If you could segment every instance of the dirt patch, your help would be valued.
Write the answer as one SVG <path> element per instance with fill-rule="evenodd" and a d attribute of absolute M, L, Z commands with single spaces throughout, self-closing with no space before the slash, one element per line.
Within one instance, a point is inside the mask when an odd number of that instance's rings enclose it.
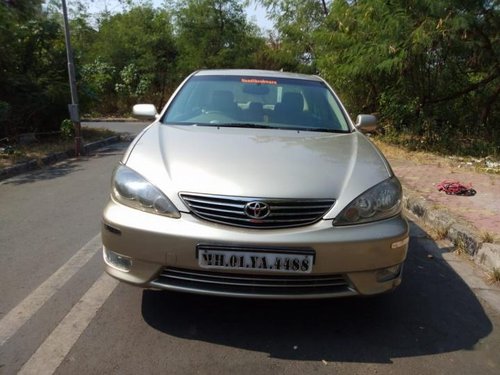
<path fill-rule="evenodd" d="M 490 174 L 500 174 L 500 161 L 491 157 L 481 158 L 454 156 L 455 155 L 449 156 L 439 155 L 434 153 L 421 151 L 411 151 L 400 146 L 390 144 L 381 140 L 380 138 L 372 137 L 371 139 L 388 159 L 410 160 L 416 163 L 423 164 L 429 164 L 436 165 L 440 167 L 446 167 L 460 171 L 464 171 L 464 170 Z"/>
<path fill-rule="evenodd" d="M 35 136 L 34 141 L 27 144 L 13 143 L 5 143 L 0 145 L 0 169 L 10 167 L 18 163 L 34 160 L 39 160 L 51 154 L 68 151 L 74 149 L 74 139 L 62 140 L 59 135 L 44 137 Z M 116 134 L 109 130 L 101 129 L 82 128 L 82 143 L 86 143 L 93 142 L 108 138 Z"/>

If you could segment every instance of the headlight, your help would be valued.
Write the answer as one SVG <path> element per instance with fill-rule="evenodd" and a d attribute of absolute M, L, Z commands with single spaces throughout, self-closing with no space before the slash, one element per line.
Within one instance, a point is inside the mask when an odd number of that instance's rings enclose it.
<path fill-rule="evenodd" d="M 148 212 L 175 218 L 179 218 L 180 214 L 171 201 L 158 189 L 136 172 L 129 168 L 123 165 L 119 165 L 114 172 L 112 180 L 112 195 L 117 201 L 127 206 Z"/>
<path fill-rule="evenodd" d="M 333 223 L 335 225 L 346 225 L 370 222 L 387 218 L 395 215 L 400 212 L 401 208 L 402 194 L 402 189 L 398 180 L 394 177 L 386 180 L 363 193 L 351 202 L 338 216 Z"/>

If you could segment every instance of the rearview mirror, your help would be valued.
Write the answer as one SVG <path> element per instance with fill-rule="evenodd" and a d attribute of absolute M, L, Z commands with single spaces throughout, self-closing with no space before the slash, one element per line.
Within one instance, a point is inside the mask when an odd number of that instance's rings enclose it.
<path fill-rule="evenodd" d="M 360 131 L 363 133 L 370 133 L 376 131 L 378 128 L 377 120 L 375 116 L 371 115 L 363 114 L 361 114 L 357 116 L 355 127 Z"/>
<path fill-rule="evenodd" d="M 152 120 L 156 120 L 159 116 L 157 112 L 156 107 L 152 104 L 137 104 L 133 106 L 133 116 L 139 119 Z"/>

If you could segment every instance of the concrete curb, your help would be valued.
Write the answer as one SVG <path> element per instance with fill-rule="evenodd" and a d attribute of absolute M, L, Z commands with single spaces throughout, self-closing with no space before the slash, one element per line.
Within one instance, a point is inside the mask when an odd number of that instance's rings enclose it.
<path fill-rule="evenodd" d="M 92 152 L 102 147 L 104 147 L 114 143 L 116 143 L 122 140 L 122 137 L 119 135 L 115 135 L 117 136 L 112 136 L 101 140 L 84 145 L 84 154 L 87 154 Z"/>
<path fill-rule="evenodd" d="M 66 151 L 50 154 L 40 159 L 19 163 L 11 167 L 0 169 L 0 181 L 4 180 L 11 177 L 47 166 L 69 158 L 74 157 L 74 150 L 68 150 Z M 122 140 L 120 136 L 113 136 L 105 139 L 83 145 L 83 152 L 84 155 L 88 154 L 98 149 L 120 141 Z"/>
<path fill-rule="evenodd" d="M 500 269 L 500 244 L 494 243 L 486 243 L 481 241 L 481 236 L 478 230 L 472 224 L 458 218 L 454 218 L 452 214 L 446 209 L 435 207 L 424 198 L 412 192 L 404 187 L 404 193 L 403 204 L 404 208 L 417 216 L 426 224 L 434 230 L 437 237 L 446 238 L 453 242 L 457 249 L 464 252 L 471 257 L 474 262 L 490 271 L 494 269 Z"/>

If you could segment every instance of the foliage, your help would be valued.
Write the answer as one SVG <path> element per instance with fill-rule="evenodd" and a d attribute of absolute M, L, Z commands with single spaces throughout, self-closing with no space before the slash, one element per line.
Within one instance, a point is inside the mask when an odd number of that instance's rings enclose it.
<path fill-rule="evenodd" d="M 478 155 L 499 154 L 500 90 L 500 17 L 498 3 L 490 0 L 338 0 L 332 1 L 306 0 L 299 2 L 288 0 L 261 0 L 276 20 L 283 46 L 298 56 L 310 57 L 311 61 L 301 61 L 303 66 L 313 68 L 337 89 L 353 114 L 363 112 L 376 113 L 383 121 L 388 139 L 416 147 L 460 153 L 466 152 Z"/>
<path fill-rule="evenodd" d="M 249 24 L 246 20 L 241 3 L 234 0 L 189 0 L 181 3 L 176 12 L 177 40 L 180 52 L 178 63 L 181 75 L 184 76 L 200 68 L 245 68 L 254 67 L 253 54 L 260 49 L 264 48 L 264 41 L 257 36 L 257 31 L 253 25 Z"/>
<path fill-rule="evenodd" d="M 302 73 L 313 73 L 317 70 L 315 65 L 318 54 L 317 41 L 314 37 L 315 32 L 322 26 L 328 13 L 328 5 L 326 1 L 316 0 L 294 1 L 296 0 L 261 0 L 261 2 L 268 10 L 268 12 L 274 21 L 279 32 L 279 36 L 274 36 L 274 40 L 279 40 L 279 49 L 285 70 L 304 72 Z"/>
<path fill-rule="evenodd" d="M 457 152 L 456 146 L 468 148 L 469 152 L 478 153 L 474 144 L 486 139 L 490 145 L 498 147 L 500 112 L 498 98 L 500 93 L 499 34 L 500 19 L 498 8 L 488 1 L 450 0 L 422 0 L 402 1 L 365 0 L 355 2 L 335 1 L 324 25 L 315 35 L 322 50 L 317 62 L 321 73 L 339 88 L 351 108 L 359 112 L 377 112 L 386 124 L 387 133 L 400 139 L 417 138 L 419 143 L 431 149 L 442 148 Z M 489 146 L 479 148 L 485 153 L 499 153 Z"/>
<path fill-rule="evenodd" d="M 59 23 L 41 12 L 40 2 L 17 1 L 11 5 L 0 2 L 0 72 L 0 101 L 4 103 L 2 107 L 10 109 L 2 114 L 0 135 L 8 136 L 27 131 L 35 131 L 40 129 L 51 130 L 57 130 L 59 121 L 67 114 L 67 108 L 63 103 L 67 102 L 68 93 L 66 84 L 67 80 L 64 45 L 61 28 Z"/>
<path fill-rule="evenodd" d="M 154 102 L 159 106 L 163 104 L 171 91 L 176 79 L 175 67 L 177 52 L 173 34 L 173 28 L 170 12 L 164 9 L 155 9 L 150 5 L 132 6 L 127 12 L 115 14 L 103 14 L 99 20 L 99 29 L 91 38 L 89 46 L 77 44 L 77 48 L 87 51 L 82 56 L 82 90 L 85 94 L 88 101 L 83 110 L 107 114 L 120 114 L 129 111 L 132 104 L 144 100 Z"/>
<path fill-rule="evenodd" d="M 84 111 L 105 114 L 125 114 L 129 112 L 132 105 L 139 101 L 153 102 L 159 107 L 163 106 L 172 92 L 184 77 L 193 71 L 202 68 L 247 67 L 261 67 L 257 62 L 269 50 L 260 36 L 256 28 L 247 22 L 240 2 L 232 0 L 192 0 L 190 1 L 171 1 L 169 6 L 155 8 L 147 2 L 137 4 L 131 1 L 127 2 L 123 12 L 114 14 L 104 13 L 98 17 L 98 30 L 87 41 L 91 46 L 76 43 L 76 48 L 81 51 L 81 91 L 84 95 Z"/>
<path fill-rule="evenodd" d="M 2 101 L 0 101 L 0 126 L 3 126 L 7 120 L 9 116 L 10 105 L 6 102 Z"/>
<path fill-rule="evenodd" d="M 491 283 L 500 283 L 500 268 L 494 267 L 488 272 L 488 281 Z"/>
<path fill-rule="evenodd" d="M 179 82 L 192 71 L 203 68 L 259 68 L 320 74 L 334 86 L 352 113 L 376 113 L 382 121 L 386 139 L 411 147 L 478 155 L 499 155 L 500 125 L 500 9 L 497 0 L 260 0 L 275 23 L 277 29 L 264 38 L 256 26 L 247 21 L 243 8 L 249 1 L 237 0 L 166 0 L 161 7 L 154 7 L 149 0 L 120 0 L 121 10 L 90 16 L 84 0 L 71 2 L 71 31 L 76 63 L 81 112 L 104 115 L 127 114 L 135 102 L 150 102 L 162 107 Z M 28 131 L 57 130 L 59 122 L 66 116 L 69 99 L 64 41 L 61 23 L 60 2 L 55 0 L 41 1 L 18 0 L 0 3 L 0 137 Z"/>
<path fill-rule="evenodd" d="M 61 123 L 60 130 L 61 134 L 61 138 L 65 140 L 68 140 L 74 137 L 74 126 L 72 121 L 68 119 L 64 119 Z"/>

